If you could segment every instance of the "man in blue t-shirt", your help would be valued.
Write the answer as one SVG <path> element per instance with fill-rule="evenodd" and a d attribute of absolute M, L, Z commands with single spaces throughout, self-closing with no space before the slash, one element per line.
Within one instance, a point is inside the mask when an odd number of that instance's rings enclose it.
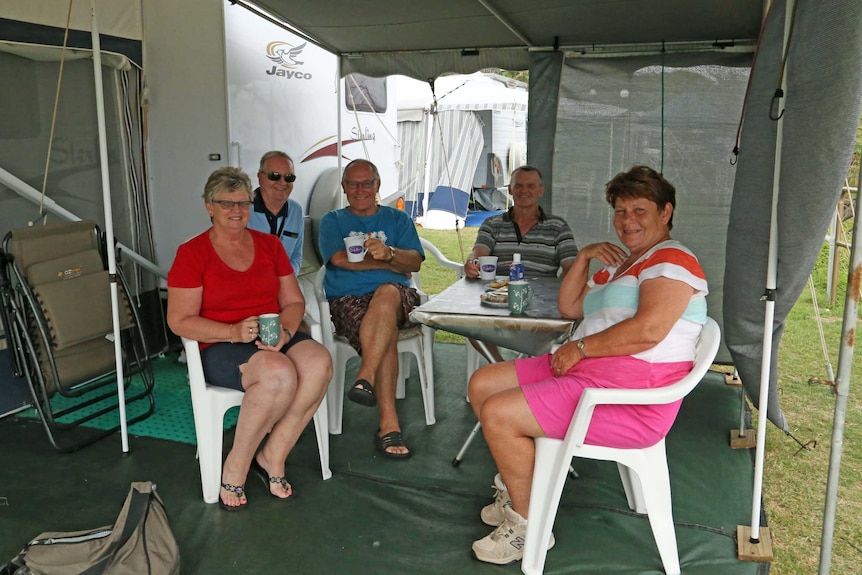
<path fill-rule="evenodd" d="M 303 216 L 301 205 L 289 197 L 293 189 L 296 177 L 293 162 L 289 155 L 281 151 L 274 150 L 265 153 L 261 158 L 258 173 L 259 186 L 254 192 L 254 200 L 247 227 L 265 233 L 276 235 L 282 243 L 289 258 L 295 274 L 299 273 L 302 263 L 302 254 L 304 237 Z"/>
<path fill-rule="evenodd" d="M 375 437 L 376 448 L 386 457 L 403 459 L 413 455 L 404 443 L 395 406 L 395 395 L 398 372 L 398 355 L 397 346 L 399 329 L 410 326 L 409 313 L 419 302 L 418 293 L 411 286 L 410 274 L 418 272 L 425 256 L 413 223 L 405 212 L 376 203 L 380 184 L 380 175 L 375 165 L 366 159 L 351 161 L 344 169 L 341 183 L 349 206 L 328 213 L 321 219 L 318 239 L 320 252 L 327 269 L 324 286 L 336 332 L 346 337 L 363 359 L 356 380 L 348 396 L 352 401 L 379 409 L 380 425 Z M 344 241 L 349 236 L 364 237 L 365 258 L 355 263 L 349 261 Z"/>

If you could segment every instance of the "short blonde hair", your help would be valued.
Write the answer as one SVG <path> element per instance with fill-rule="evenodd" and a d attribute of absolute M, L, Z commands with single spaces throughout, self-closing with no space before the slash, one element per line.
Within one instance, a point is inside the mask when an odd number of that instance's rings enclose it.
<path fill-rule="evenodd" d="M 223 167 L 217 169 L 210 174 L 205 185 L 204 192 L 202 196 L 207 203 L 211 203 L 218 195 L 235 192 L 240 190 L 245 191 L 250 202 L 254 200 L 249 176 L 238 167 Z"/>

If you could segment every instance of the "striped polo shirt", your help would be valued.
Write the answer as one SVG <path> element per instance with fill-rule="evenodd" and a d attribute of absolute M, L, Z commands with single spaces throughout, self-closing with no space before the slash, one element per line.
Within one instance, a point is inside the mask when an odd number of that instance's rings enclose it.
<path fill-rule="evenodd" d="M 522 237 L 511 217 L 513 207 L 504 213 L 486 219 L 480 227 L 474 246 L 482 246 L 497 257 L 497 275 L 507 275 L 515 253 L 519 253 L 525 269 L 525 277 L 556 276 L 563 263 L 574 262 L 578 253 L 578 249 L 569 226 L 560 216 L 547 215 L 539 206 L 539 221 Z"/>

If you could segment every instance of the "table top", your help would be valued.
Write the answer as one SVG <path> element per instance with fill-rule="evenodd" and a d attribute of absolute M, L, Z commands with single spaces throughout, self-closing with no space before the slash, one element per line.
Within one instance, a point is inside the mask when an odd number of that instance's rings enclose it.
<path fill-rule="evenodd" d="M 411 312 L 411 320 L 467 337 L 472 337 L 502 347 L 531 355 L 538 355 L 548 352 L 553 344 L 568 339 L 576 322 L 560 316 L 557 305 L 560 282 L 560 278 L 526 278 L 534 291 L 531 304 L 523 314 L 512 314 L 507 307 L 490 307 L 481 303 L 480 297 L 488 288 L 488 281 L 462 278 Z"/>

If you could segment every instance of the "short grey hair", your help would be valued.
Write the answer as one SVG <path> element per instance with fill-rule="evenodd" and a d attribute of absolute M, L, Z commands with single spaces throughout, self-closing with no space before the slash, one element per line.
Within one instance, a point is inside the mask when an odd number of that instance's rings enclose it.
<path fill-rule="evenodd" d="M 283 158 L 289 161 L 292 167 L 295 167 L 295 164 L 291 157 L 286 153 L 282 151 L 276 150 L 272 150 L 263 154 L 260 160 L 258 173 L 262 173 L 266 171 L 266 164 L 270 159 L 278 157 Z"/>
<path fill-rule="evenodd" d="M 543 177 L 541 171 L 537 167 L 530 165 L 523 165 L 513 170 L 511 174 L 511 178 L 514 179 L 515 174 L 519 172 L 532 173 L 536 173 L 540 182 L 543 183 Z"/>
<path fill-rule="evenodd" d="M 380 175 L 378 169 L 374 163 L 369 160 L 362 158 L 358 158 L 360 159 L 355 159 L 348 163 L 345 167 L 343 171 L 342 179 L 342 183 L 346 180 L 346 176 L 349 170 L 354 166 L 363 164 L 369 166 L 372 170 L 375 178 L 379 183 L 380 179 Z"/>
<path fill-rule="evenodd" d="M 249 176 L 239 168 L 235 167 L 221 167 L 212 172 L 208 178 L 204 188 L 204 192 L 202 196 L 207 203 L 211 203 L 218 195 L 235 192 L 240 190 L 245 191 L 248 197 L 249 201 L 253 201 L 253 197 L 251 183 Z"/>

